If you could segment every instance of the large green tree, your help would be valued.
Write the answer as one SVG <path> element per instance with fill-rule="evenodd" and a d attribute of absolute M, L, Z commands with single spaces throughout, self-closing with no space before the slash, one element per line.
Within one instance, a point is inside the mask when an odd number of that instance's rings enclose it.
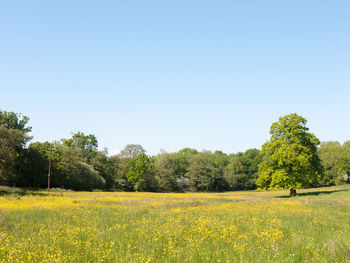
<path fill-rule="evenodd" d="M 81 155 L 83 159 L 86 163 L 90 164 L 91 160 L 97 155 L 98 147 L 98 142 L 96 136 L 92 134 L 85 135 L 85 134 L 81 132 L 76 132 L 78 133 L 74 133 L 71 140 L 66 140 L 66 142 L 69 141 L 73 147 L 74 147 L 80 150 Z"/>
<path fill-rule="evenodd" d="M 28 134 L 32 129 L 27 125 L 30 118 L 17 113 L 4 111 L 0 110 L 0 179 L 1 183 L 10 185 L 14 185 L 17 183 L 18 179 L 23 172 L 24 166 L 23 159 L 25 153 L 25 149 L 26 145 L 31 138 Z"/>
<path fill-rule="evenodd" d="M 18 148 L 21 148 L 24 138 L 24 132 L 14 129 L 8 129 L 0 125 L 0 184 L 12 185 L 16 183 L 16 180 L 19 174 L 18 168 L 20 167 L 16 166 L 19 155 Z"/>
<path fill-rule="evenodd" d="M 130 159 L 127 165 L 127 171 L 125 174 L 127 181 L 132 184 L 135 191 L 150 191 L 152 192 L 157 191 L 158 187 L 157 182 L 155 178 L 154 163 L 154 158 L 147 156 L 144 152 Z"/>
<path fill-rule="evenodd" d="M 9 112 L 1 110 L 0 111 L 0 126 L 3 126 L 8 129 L 13 129 L 23 131 L 24 133 L 28 133 L 32 131 L 32 127 L 28 126 L 29 118 L 26 116 L 21 115 L 23 114 L 13 112 Z"/>
<path fill-rule="evenodd" d="M 317 147 L 320 143 L 314 134 L 310 133 L 306 125 L 306 119 L 294 113 L 279 118 L 279 121 L 272 124 L 270 131 L 271 136 L 270 141 L 266 142 L 262 147 L 263 160 L 259 165 L 259 177 L 256 184 L 263 189 L 290 189 L 290 196 L 296 195 L 296 189 L 301 188 L 316 186 L 322 173 L 322 166 L 319 158 L 317 154 Z"/>

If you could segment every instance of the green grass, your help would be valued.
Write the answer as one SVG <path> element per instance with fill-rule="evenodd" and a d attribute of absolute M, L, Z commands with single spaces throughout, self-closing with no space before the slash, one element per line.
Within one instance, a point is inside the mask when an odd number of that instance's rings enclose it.
<path fill-rule="evenodd" d="M 175 194 L 89 192 L 54 191 L 48 196 L 46 191 L 28 190 L 0 187 L 0 262 L 233 262 L 350 262 L 350 184 L 345 186 L 298 190 L 299 195 L 294 198 L 288 198 L 288 191 L 258 192 L 253 191 L 212 194 L 195 193 Z"/>

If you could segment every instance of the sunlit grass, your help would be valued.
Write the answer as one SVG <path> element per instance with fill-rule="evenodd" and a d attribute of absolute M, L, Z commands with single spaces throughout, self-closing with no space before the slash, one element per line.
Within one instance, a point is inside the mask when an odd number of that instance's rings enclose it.
<path fill-rule="evenodd" d="M 174 194 L 134 193 L 77 192 L 52 192 L 49 197 L 45 191 L 28 191 L 24 192 L 20 189 L 0 188 L 0 261 L 5 262 L 347 262 L 350 258 L 350 186 L 343 186 L 302 190 L 298 190 L 301 195 L 294 198 L 288 198 L 288 191 L 260 192 L 253 191 L 213 194 L 198 193 Z"/>

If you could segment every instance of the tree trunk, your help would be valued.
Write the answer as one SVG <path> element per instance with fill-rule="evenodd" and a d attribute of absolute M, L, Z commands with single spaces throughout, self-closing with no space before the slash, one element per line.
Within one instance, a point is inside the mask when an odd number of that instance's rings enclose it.
<path fill-rule="evenodd" d="M 296 190 L 297 189 L 292 189 L 294 188 L 290 189 L 290 197 L 296 196 L 297 195 Z"/>

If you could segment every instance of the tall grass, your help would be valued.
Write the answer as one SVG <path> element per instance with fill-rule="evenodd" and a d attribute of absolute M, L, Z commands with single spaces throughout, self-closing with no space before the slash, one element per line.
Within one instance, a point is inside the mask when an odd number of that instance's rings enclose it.
<path fill-rule="evenodd" d="M 129 193 L 53 192 L 48 196 L 45 192 L 4 189 L 0 190 L 0 262 L 346 262 L 350 260 L 350 186 L 343 186 L 299 191 L 300 195 L 295 198 L 288 198 L 288 191 L 262 192 L 240 192 L 216 194 L 173 194 Z"/>

